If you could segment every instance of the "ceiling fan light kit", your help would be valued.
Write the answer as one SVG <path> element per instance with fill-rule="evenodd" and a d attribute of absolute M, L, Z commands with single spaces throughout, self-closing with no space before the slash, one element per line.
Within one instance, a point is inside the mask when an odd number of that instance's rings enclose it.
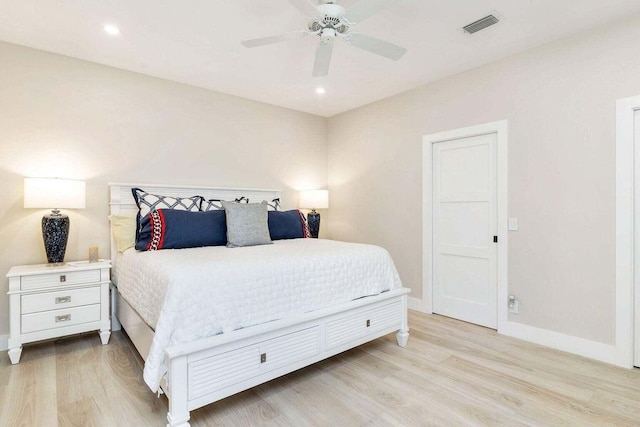
<path fill-rule="evenodd" d="M 352 27 L 359 22 L 372 16 L 389 6 L 403 0 L 362 0 L 347 10 L 333 1 L 324 1 L 315 7 L 309 0 L 288 0 L 292 5 L 305 15 L 311 18 L 308 24 L 308 30 L 291 32 L 284 34 L 248 40 L 241 42 L 246 47 L 251 48 L 299 38 L 309 35 L 319 36 L 319 42 L 317 47 L 312 75 L 316 77 L 327 76 L 329 69 L 335 38 L 341 38 L 348 44 L 392 60 L 398 60 L 406 53 L 406 49 L 392 43 L 351 31 Z"/>

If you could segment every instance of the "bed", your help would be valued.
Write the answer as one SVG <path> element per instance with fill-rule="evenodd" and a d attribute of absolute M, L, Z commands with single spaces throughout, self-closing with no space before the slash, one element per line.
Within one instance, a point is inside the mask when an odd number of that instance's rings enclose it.
<path fill-rule="evenodd" d="M 316 239 L 277 240 L 273 244 L 234 249 L 222 246 L 141 252 L 131 249 L 118 253 L 112 234 L 111 254 L 114 266 L 112 296 L 112 328 L 124 328 L 145 362 L 144 378 L 151 391 L 161 390 L 169 397 L 168 426 L 188 426 L 191 411 L 396 331 L 397 343 L 404 348 L 408 341 L 407 308 L 408 289 L 402 287 L 389 255 L 380 247 Z M 138 184 L 110 184 L 110 214 L 115 215 L 134 215 L 138 210 L 131 189 L 139 187 L 150 193 L 178 197 L 201 195 L 204 199 L 266 201 L 280 200 L 280 192 L 275 190 L 235 189 Z"/>

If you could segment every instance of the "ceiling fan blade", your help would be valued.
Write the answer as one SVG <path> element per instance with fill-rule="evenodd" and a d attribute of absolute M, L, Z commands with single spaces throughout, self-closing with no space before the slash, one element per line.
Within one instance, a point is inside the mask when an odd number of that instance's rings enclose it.
<path fill-rule="evenodd" d="M 361 0 L 346 11 L 344 18 L 350 23 L 353 24 L 360 22 L 376 14 L 385 8 L 403 0 Z"/>
<path fill-rule="evenodd" d="M 246 47 L 250 48 L 267 45 L 298 38 L 304 37 L 308 33 L 304 31 L 297 31 L 278 35 L 265 37 L 242 41 L 241 43 Z"/>
<path fill-rule="evenodd" d="M 345 39 L 346 42 L 354 46 L 378 55 L 394 60 L 398 60 L 406 53 L 407 49 L 389 42 L 384 41 L 373 37 L 351 32 Z"/>
<path fill-rule="evenodd" d="M 328 40 L 322 40 L 317 47 L 313 71 L 313 77 L 318 77 L 327 76 L 331 59 L 333 46 L 333 38 Z"/>
<path fill-rule="evenodd" d="M 308 0 L 289 0 L 289 2 L 301 12 L 308 17 L 315 17 L 319 15 L 317 8 Z"/>

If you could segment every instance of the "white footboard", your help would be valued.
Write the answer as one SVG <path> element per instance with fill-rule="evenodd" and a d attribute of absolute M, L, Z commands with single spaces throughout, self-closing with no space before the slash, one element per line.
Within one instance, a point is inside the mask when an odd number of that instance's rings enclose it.
<path fill-rule="evenodd" d="M 408 341 L 407 298 L 408 289 L 402 288 L 371 297 L 363 298 L 339 307 L 305 314 L 294 319 L 285 319 L 224 334 L 167 349 L 166 353 L 169 360 L 167 392 L 169 401 L 168 426 L 188 426 L 190 411 L 309 365 L 390 333 L 396 331 L 398 344 L 404 347 Z"/>

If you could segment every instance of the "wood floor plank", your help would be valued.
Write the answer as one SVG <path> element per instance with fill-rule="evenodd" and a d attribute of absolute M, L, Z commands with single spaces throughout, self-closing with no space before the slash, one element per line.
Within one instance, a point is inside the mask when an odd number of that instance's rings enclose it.
<path fill-rule="evenodd" d="M 410 312 L 411 337 L 406 348 L 397 347 L 394 336 L 390 335 L 190 413 L 192 426 L 270 426 L 274 427 L 353 426 L 385 427 L 390 426 L 640 426 L 640 369 L 628 370 L 499 335 L 495 331 L 444 317 Z M 103 346 L 95 333 L 25 346 L 20 364 L 11 365 L 7 356 L 0 360 L 0 426 L 162 426 L 166 424 L 167 399 L 151 393 L 142 380 L 142 361 L 125 333 L 113 332 L 109 345 Z"/>
<path fill-rule="evenodd" d="M 127 425 L 129 420 L 139 418 L 140 408 L 148 408 L 146 412 L 147 416 L 142 418 L 137 425 L 141 427 L 163 425 L 166 421 L 167 404 L 166 397 L 159 398 L 148 389 L 141 376 L 142 360 L 124 334 L 112 334 L 111 341 L 112 345 L 107 346 L 100 352 L 99 365 L 95 368 L 104 371 L 103 381 L 106 392 L 104 400 L 110 402 L 112 407 L 111 415 L 112 425 Z M 101 350 L 100 346 L 95 349 Z"/>
<path fill-rule="evenodd" d="M 107 420 L 105 416 L 101 414 L 103 408 L 100 407 L 93 398 L 88 398 L 79 400 L 60 406 L 58 412 L 58 425 L 84 427 L 82 426 L 93 427 L 107 425 Z"/>
<path fill-rule="evenodd" d="M 207 426 L 225 426 L 234 427 L 240 425 L 249 425 L 256 424 L 261 425 L 270 424 L 274 419 L 280 415 L 279 411 L 259 396 L 254 388 L 230 397 L 222 401 L 215 405 L 211 405 L 198 409 L 192 413 L 192 427 Z M 215 419 L 215 423 L 211 422 Z"/>
<path fill-rule="evenodd" d="M 464 400 L 469 404 L 471 400 L 475 400 L 474 405 L 476 409 L 481 408 L 493 412 L 500 412 L 507 415 L 514 414 L 523 405 L 522 401 L 509 394 L 495 388 L 490 384 L 484 384 L 480 382 L 467 382 L 465 372 L 447 369 L 446 365 L 441 364 L 431 365 L 405 364 L 403 369 L 399 369 L 395 379 L 406 382 L 418 381 L 418 383 L 431 384 L 437 388 L 437 393 L 451 400 Z M 401 366 L 406 359 L 402 356 L 402 352 L 395 354 L 395 347 L 389 346 L 376 353 L 375 357 L 379 357 Z M 363 350 L 370 353 L 372 348 L 367 348 Z M 515 420 L 510 424 L 518 424 Z M 358 363 L 367 359 L 362 358 Z"/>
<path fill-rule="evenodd" d="M 19 365 L 11 365 L 8 357 L 4 358 L 1 363 L 0 372 L 5 379 L 6 385 L 0 390 L 0 426 L 57 426 L 57 409 L 56 367 L 54 351 L 51 344 L 44 344 L 33 348 L 27 355 L 24 351 Z"/>

